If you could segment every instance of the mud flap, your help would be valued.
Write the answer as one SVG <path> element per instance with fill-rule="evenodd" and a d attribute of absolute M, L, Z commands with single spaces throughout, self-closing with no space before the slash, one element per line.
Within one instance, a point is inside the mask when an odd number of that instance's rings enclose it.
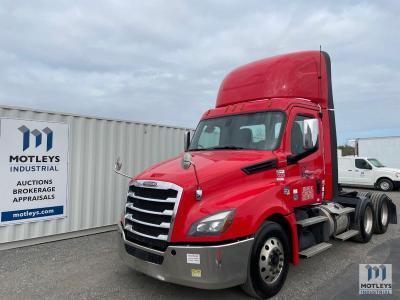
<path fill-rule="evenodd" d="M 388 203 L 389 217 L 389 223 L 392 224 L 397 224 L 397 210 L 396 206 L 390 198 L 387 199 L 389 199 Z"/>

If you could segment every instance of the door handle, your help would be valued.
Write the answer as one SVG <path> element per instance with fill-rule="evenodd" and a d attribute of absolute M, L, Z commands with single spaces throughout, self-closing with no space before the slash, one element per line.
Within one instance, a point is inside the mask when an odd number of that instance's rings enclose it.
<path fill-rule="evenodd" d="M 352 172 L 352 170 L 347 170 L 350 172 Z"/>

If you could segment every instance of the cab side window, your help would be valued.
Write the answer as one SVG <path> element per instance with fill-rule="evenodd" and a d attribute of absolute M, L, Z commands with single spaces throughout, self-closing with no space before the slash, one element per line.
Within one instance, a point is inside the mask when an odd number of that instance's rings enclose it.
<path fill-rule="evenodd" d="M 304 116 L 299 116 L 296 117 L 291 130 L 291 152 L 294 154 L 301 154 L 318 146 L 319 131 L 318 124 L 318 120 L 315 118 Z"/>
<path fill-rule="evenodd" d="M 373 168 L 369 165 L 368 161 L 367 163 L 364 159 L 355 159 L 355 167 L 359 169 L 367 169 L 369 170 Z"/>

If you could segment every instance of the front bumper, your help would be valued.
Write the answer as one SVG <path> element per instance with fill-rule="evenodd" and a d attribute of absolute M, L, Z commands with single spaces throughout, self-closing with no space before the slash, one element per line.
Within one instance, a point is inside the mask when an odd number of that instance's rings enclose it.
<path fill-rule="evenodd" d="M 252 238 L 227 244 L 210 246 L 168 246 L 165 252 L 162 252 L 139 245 L 126 240 L 125 235 L 120 225 L 118 226 L 122 237 L 119 243 L 119 252 L 120 256 L 125 263 L 132 268 L 151 277 L 164 281 L 197 288 L 206 289 L 219 289 L 231 287 L 245 283 L 247 275 L 249 257 L 254 238 Z M 143 253 L 155 257 L 157 261 L 159 257 L 161 259 L 156 263 L 150 262 L 136 257 L 136 256 L 143 257 Z M 132 255 L 128 253 L 128 249 L 132 254 L 132 248 L 137 249 L 141 255 Z"/>

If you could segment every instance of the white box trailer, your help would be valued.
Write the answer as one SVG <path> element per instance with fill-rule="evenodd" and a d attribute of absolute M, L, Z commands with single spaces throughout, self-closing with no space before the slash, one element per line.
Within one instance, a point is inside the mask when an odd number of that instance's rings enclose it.
<path fill-rule="evenodd" d="M 400 168 L 400 136 L 392 136 L 388 137 L 382 137 L 360 138 L 356 139 L 356 151 L 359 157 L 363 157 L 376 158 L 386 166 L 390 168 Z"/>

